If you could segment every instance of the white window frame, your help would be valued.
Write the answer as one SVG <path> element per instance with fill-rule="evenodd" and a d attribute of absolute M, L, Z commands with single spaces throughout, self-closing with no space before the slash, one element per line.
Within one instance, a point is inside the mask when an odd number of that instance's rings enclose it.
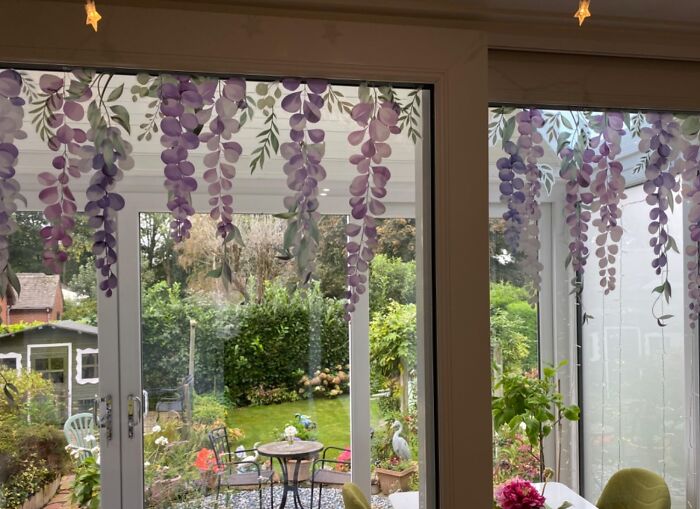
<path fill-rule="evenodd" d="M 84 349 L 76 348 L 76 374 L 75 378 L 77 383 L 82 385 L 89 384 L 99 384 L 99 376 L 95 378 L 83 378 L 82 374 L 83 360 L 83 355 L 98 354 L 98 364 L 99 362 L 99 348 L 88 348 Z M 99 373 L 99 364 L 98 366 L 98 375 Z"/>
<path fill-rule="evenodd" d="M 22 360 L 22 353 L 11 352 L 9 353 L 0 353 L 0 359 L 15 359 L 15 369 L 17 374 L 19 375 L 21 374 Z"/>

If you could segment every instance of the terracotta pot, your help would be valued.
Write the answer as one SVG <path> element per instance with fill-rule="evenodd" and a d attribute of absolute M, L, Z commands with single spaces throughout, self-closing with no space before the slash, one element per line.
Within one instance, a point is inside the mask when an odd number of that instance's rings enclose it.
<path fill-rule="evenodd" d="M 159 480 L 153 482 L 150 488 L 150 500 L 156 504 L 173 498 L 177 493 L 182 482 L 182 476 L 178 476 L 174 478 Z"/>
<path fill-rule="evenodd" d="M 294 479 L 294 472 L 298 461 L 300 462 L 298 480 L 299 482 L 306 481 L 310 479 L 311 473 L 312 460 L 289 460 L 287 468 L 290 482 Z"/>
<path fill-rule="evenodd" d="M 396 471 L 380 468 L 376 468 L 375 470 L 381 489 L 381 491 L 385 496 L 398 491 L 408 491 L 412 475 L 417 471 L 417 467 L 413 464 L 412 466 L 402 471 Z"/>
<path fill-rule="evenodd" d="M 212 470 L 206 471 L 200 471 L 202 484 L 206 486 L 207 488 L 212 489 L 216 488 L 217 484 L 217 477 L 216 473 Z"/>

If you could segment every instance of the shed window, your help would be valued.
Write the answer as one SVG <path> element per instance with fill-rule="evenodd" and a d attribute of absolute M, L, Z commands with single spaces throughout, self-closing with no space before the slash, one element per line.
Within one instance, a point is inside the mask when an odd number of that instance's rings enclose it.
<path fill-rule="evenodd" d="M 85 384 L 89 383 L 94 384 L 98 383 L 99 379 L 98 362 L 98 349 L 87 348 L 89 349 L 77 349 L 76 362 L 76 379 L 79 384 Z"/>
<path fill-rule="evenodd" d="M 0 354 L 0 369 L 16 370 L 18 373 L 21 368 L 21 354 L 17 353 L 10 353 L 6 354 Z"/>

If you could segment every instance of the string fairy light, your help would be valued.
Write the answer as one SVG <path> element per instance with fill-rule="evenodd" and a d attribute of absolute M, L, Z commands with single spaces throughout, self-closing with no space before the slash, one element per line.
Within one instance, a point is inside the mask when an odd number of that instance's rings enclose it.
<path fill-rule="evenodd" d="M 574 13 L 573 17 L 577 18 L 579 22 L 579 26 L 581 26 L 587 18 L 591 16 L 589 8 L 590 4 L 590 0 L 579 0 L 579 5 L 578 10 Z"/>
<path fill-rule="evenodd" d="M 98 23 L 102 18 L 96 8 L 94 0 L 87 0 L 85 6 L 86 16 L 86 25 L 91 25 L 96 33 L 98 30 Z"/>

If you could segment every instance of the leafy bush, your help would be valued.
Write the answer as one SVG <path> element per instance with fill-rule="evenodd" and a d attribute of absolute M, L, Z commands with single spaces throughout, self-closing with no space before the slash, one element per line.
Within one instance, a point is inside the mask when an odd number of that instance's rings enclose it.
<path fill-rule="evenodd" d="M 529 371 L 538 367 L 538 325 L 537 310 L 529 304 L 529 293 L 527 289 L 508 283 L 490 283 L 491 330 L 491 340 L 492 348 L 498 348 L 503 360 L 502 370 Z"/>
<path fill-rule="evenodd" d="M 56 478 L 56 473 L 50 470 L 47 466 L 45 461 L 35 456 L 30 456 L 20 460 L 19 471 L 8 479 L 2 486 L 0 499 L 4 499 L 5 503 L 4 507 L 11 509 L 21 507 L 25 501 L 42 488 Z"/>
<path fill-rule="evenodd" d="M 381 386 L 385 389 L 389 389 L 391 396 L 398 399 L 399 407 L 406 413 L 408 404 L 408 388 L 409 378 L 416 365 L 416 304 L 401 304 L 391 301 L 383 313 L 375 313 L 370 324 L 370 360 L 372 383 L 375 387 Z M 384 402 L 383 405 L 393 405 L 393 402 Z"/>
<path fill-rule="evenodd" d="M 82 460 L 76 468 L 71 497 L 72 501 L 77 504 L 80 508 L 93 509 L 99 509 L 100 505 L 100 495 L 101 491 L 100 482 L 100 467 L 94 456 L 89 456 Z"/>
<path fill-rule="evenodd" d="M 299 395 L 308 398 L 323 396 L 329 398 L 335 398 L 349 391 L 349 384 L 350 378 L 348 373 L 351 366 L 347 365 L 344 367 L 338 364 L 334 369 L 326 368 L 322 370 L 317 370 L 311 375 L 304 374 L 299 381 L 299 387 L 298 391 Z"/>
<path fill-rule="evenodd" d="M 225 380 L 229 395 L 234 402 L 245 404 L 249 401 L 250 389 L 261 387 L 265 390 L 280 388 L 292 388 L 292 392 L 296 393 L 300 369 L 310 374 L 324 366 L 345 365 L 349 360 L 348 326 L 344 320 L 342 302 L 322 297 L 316 285 L 304 292 L 298 291 L 290 294 L 284 289 L 274 285 L 267 285 L 264 300 L 261 304 L 241 306 L 237 314 L 238 323 L 237 334 L 226 342 L 225 367 Z"/>
<path fill-rule="evenodd" d="M 214 394 L 198 395 L 198 394 L 194 396 L 193 405 L 193 419 L 194 423 L 211 425 L 217 421 L 222 420 L 225 416 L 227 408 L 223 401 L 223 398 Z"/>
<path fill-rule="evenodd" d="M 291 295 L 282 287 L 272 284 L 266 285 L 263 302 L 243 305 L 218 304 L 198 296 L 184 297 L 179 286 L 159 283 L 145 290 L 143 301 L 143 363 L 149 367 L 144 376 L 146 390 L 178 386 L 187 374 L 188 367 L 190 318 L 196 320 L 195 390 L 200 393 L 227 391 L 232 402 L 246 405 L 261 387 L 265 391 L 286 387 L 286 391 L 296 393 L 300 371 L 310 373 L 325 366 L 344 365 L 349 361 L 348 327 L 343 318 L 343 302 L 324 298 L 316 285 L 303 292 L 298 290 Z"/>
<path fill-rule="evenodd" d="M 397 258 L 392 258 L 379 253 L 372 261 L 370 269 L 370 287 L 369 291 L 370 299 L 370 315 L 386 310 L 390 302 L 394 301 L 403 304 L 416 303 L 416 261 L 405 262 Z"/>
<path fill-rule="evenodd" d="M 270 389 L 265 389 L 263 385 L 249 389 L 246 393 L 246 398 L 251 406 L 260 406 L 297 401 L 299 397 L 295 391 L 291 391 L 285 387 L 281 387 Z"/>

